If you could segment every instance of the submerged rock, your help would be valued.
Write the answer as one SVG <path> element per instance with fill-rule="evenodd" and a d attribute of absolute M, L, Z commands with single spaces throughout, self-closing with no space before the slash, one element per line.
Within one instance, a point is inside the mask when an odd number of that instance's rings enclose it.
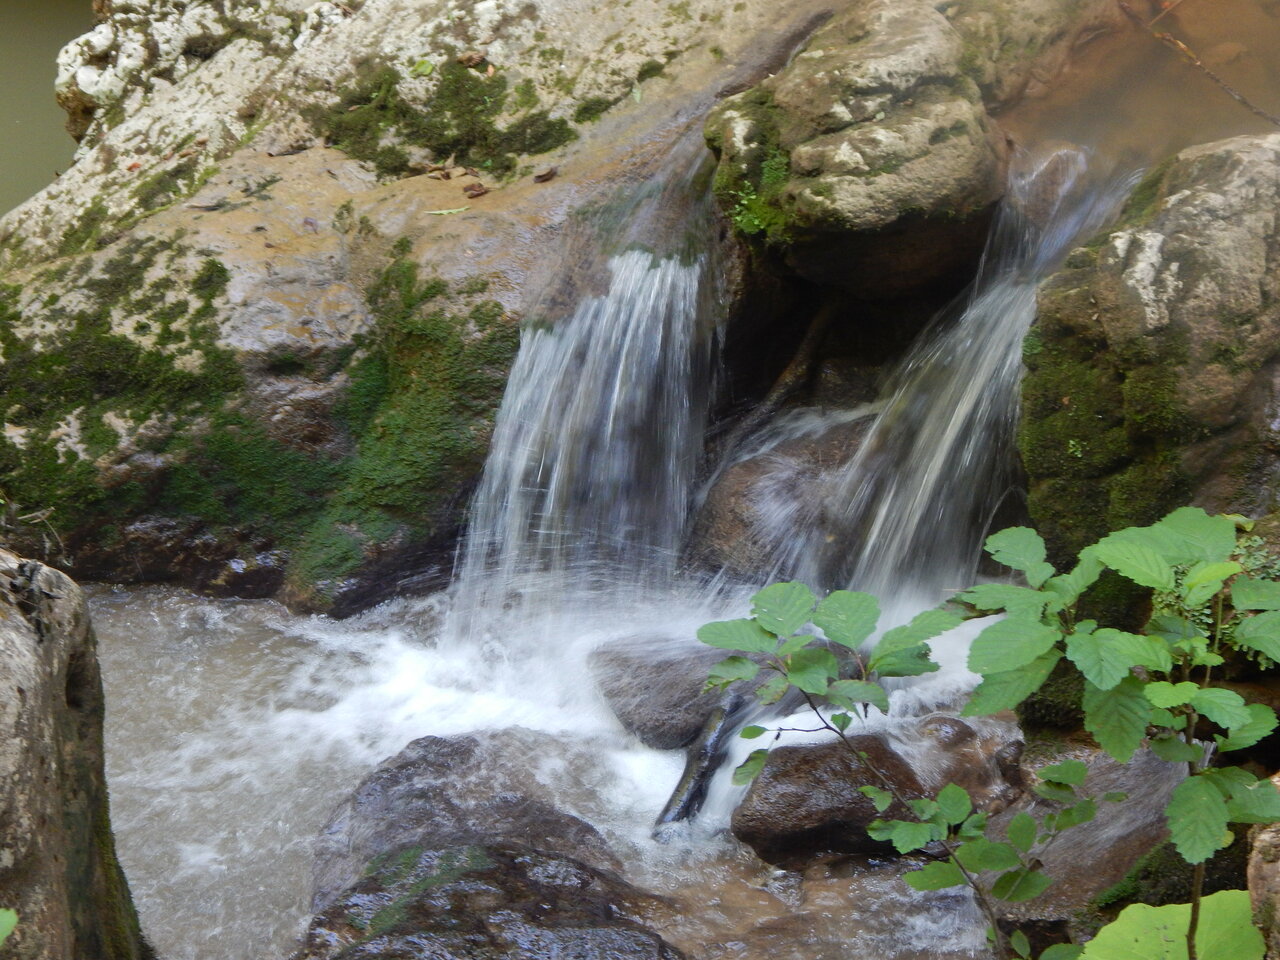
<path fill-rule="evenodd" d="M 147 960 L 154 955 L 142 936 L 126 881 L 115 855 L 103 764 L 103 696 L 94 636 L 80 588 L 66 576 L 39 563 L 0 550 L 0 905 L 17 911 L 20 923 L 4 947 L 4 956 L 16 960 Z"/>
<path fill-rule="evenodd" d="M 1280 487 L 1280 306 L 1280 246 L 1274 226 L 1280 205 L 1280 134 L 1238 138 L 1188 149 L 1149 174 L 1130 198 L 1119 223 L 1072 253 L 1064 266 L 1041 290 L 1038 318 L 1023 347 L 1027 365 L 1019 443 L 1028 475 L 1032 518 L 1062 560 L 1113 529 L 1150 523 L 1189 501 L 1208 510 L 1259 515 L 1277 510 Z"/>

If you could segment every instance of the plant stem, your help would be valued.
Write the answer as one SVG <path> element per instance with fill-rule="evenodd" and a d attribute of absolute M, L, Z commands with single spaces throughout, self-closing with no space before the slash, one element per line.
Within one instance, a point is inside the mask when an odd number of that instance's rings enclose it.
<path fill-rule="evenodd" d="M 1193 876 L 1190 920 L 1186 937 L 1188 956 L 1188 960 L 1197 960 L 1197 955 L 1195 939 L 1198 925 L 1206 865 L 1203 861 L 1195 865 Z"/>

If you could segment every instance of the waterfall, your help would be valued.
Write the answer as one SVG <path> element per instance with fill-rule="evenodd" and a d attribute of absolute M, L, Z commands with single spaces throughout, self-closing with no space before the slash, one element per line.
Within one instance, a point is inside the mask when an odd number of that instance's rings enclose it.
<path fill-rule="evenodd" d="M 1035 315 L 1036 287 L 1065 254 L 1072 242 L 1097 230 L 1133 186 L 1134 175 L 1104 177 L 1091 170 L 1087 151 L 1070 146 L 1045 152 L 1015 156 L 1007 191 L 974 282 L 955 304 L 942 311 L 901 364 L 876 406 L 877 412 L 855 455 L 841 468 L 828 474 L 804 502 L 773 510 L 794 525 L 770 579 L 795 578 L 827 589 L 846 586 L 874 593 L 901 618 L 940 601 L 974 580 L 980 543 L 1002 501 L 1017 490 L 1014 444 L 1021 366 L 1021 342 Z"/>

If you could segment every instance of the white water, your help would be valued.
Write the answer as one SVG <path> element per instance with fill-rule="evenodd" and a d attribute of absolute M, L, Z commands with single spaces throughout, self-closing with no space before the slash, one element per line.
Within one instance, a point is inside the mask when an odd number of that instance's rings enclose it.
<path fill-rule="evenodd" d="M 603 289 L 550 327 L 527 331 L 501 413 L 465 552 L 462 578 L 449 595 L 423 602 L 394 604 L 347 622 L 289 617 L 272 604 L 183 599 L 166 591 L 99 595 L 95 608 L 108 684 L 109 765 L 122 858 L 142 908 L 145 927 L 168 960 L 284 955 L 308 914 L 310 843 L 330 811 L 372 766 L 416 737 L 519 726 L 556 735 L 565 753 L 528 764 L 529 783 L 602 830 L 640 883 L 700 902 L 741 897 L 749 905 L 685 930 L 707 957 L 836 956 L 794 935 L 797 953 L 784 951 L 760 931 L 796 910 L 783 893 L 754 896 L 771 871 L 748 865 L 714 831 L 724 825 L 739 792 L 719 776 L 700 821 L 666 846 L 650 839 L 651 826 L 679 775 L 684 758 L 643 748 L 620 728 L 589 680 L 588 653 L 607 642 L 690 644 L 700 623 L 744 613 L 750 588 L 713 591 L 675 577 L 675 558 L 688 524 L 709 397 L 716 322 L 707 311 L 717 272 L 680 242 L 599 249 Z M 832 506 L 809 504 L 796 516 L 790 575 L 810 573 L 819 587 L 847 574 L 841 555 L 861 541 L 855 582 L 878 590 L 892 620 L 904 619 L 972 567 L 988 503 L 965 492 L 1000 493 L 1022 333 L 1029 321 L 1035 281 L 1056 254 L 1019 231 L 1007 248 L 995 245 L 968 305 L 907 361 L 860 454 L 821 494 L 853 505 L 835 533 L 806 519 L 806 511 L 832 516 Z M 874 958 L 968 955 L 981 948 L 980 924 L 961 896 L 877 892 L 868 917 L 856 901 L 897 872 L 846 882 L 820 924 L 832 942 Z M 926 749 L 913 718 L 955 702 L 976 680 L 963 666 L 969 641 L 982 624 L 970 623 L 933 644 L 943 669 L 916 682 L 897 683 L 890 715 L 865 721 L 910 755 Z M 686 189 L 651 193 L 637 220 L 661 223 L 697 210 Z M 937 932 L 883 924 L 886 897 L 896 911 L 931 918 Z M 1061 230 L 1076 232 L 1097 213 L 1087 203 Z M 1077 155 L 1068 155 L 1069 184 L 1082 172 Z M 760 946 L 735 953 L 739 935 Z"/>

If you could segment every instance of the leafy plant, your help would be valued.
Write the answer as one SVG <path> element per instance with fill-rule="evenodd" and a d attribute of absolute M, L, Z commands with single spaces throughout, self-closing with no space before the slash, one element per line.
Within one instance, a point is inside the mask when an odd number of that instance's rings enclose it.
<path fill-rule="evenodd" d="M 4 909 L 0 908 L 0 946 L 2 946 L 16 927 L 18 922 L 18 915 L 13 909 Z"/>
<path fill-rule="evenodd" d="M 1275 572 L 1241 517 L 1211 516 L 1196 508 L 1181 508 L 1152 526 L 1123 529 L 1084 549 L 1071 571 L 1059 572 L 1047 562 L 1044 542 L 1033 530 L 1017 526 L 990 536 L 985 547 L 994 559 L 1020 573 L 1025 584 L 985 583 L 956 597 L 974 614 L 1005 613 L 974 638 L 967 665 L 983 678 L 961 713 L 969 717 L 1012 709 L 1041 687 L 1064 656 L 1084 676 L 1084 725 L 1109 756 L 1126 763 L 1145 742 L 1164 761 L 1187 764 L 1187 778 L 1174 790 L 1165 812 L 1174 849 L 1193 867 L 1192 897 L 1180 935 L 1188 960 L 1246 960 L 1262 952 L 1222 952 L 1217 939 L 1196 932 L 1231 901 L 1201 897 L 1206 860 L 1232 839 L 1227 824 L 1280 821 L 1280 791 L 1239 766 L 1211 766 L 1212 755 L 1251 747 L 1277 727 L 1275 711 L 1216 684 L 1215 670 L 1233 656 L 1280 663 L 1280 583 L 1256 575 Z M 926 642 L 960 622 L 948 609 L 929 610 L 885 634 L 870 656 L 860 652 L 879 618 L 875 598 L 838 590 L 819 603 L 806 586 L 794 583 L 770 586 L 755 595 L 750 619 L 708 624 L 698 634 L 703 642 L 756 655 L 731 657 L 713 669 L 709 686 L 753 679 L 764 669 L 776 673 L 757 692 L 769 704 L 795 687 L 825 727 L 838 735 L 883 786 L 863 788 L 882 813 L 896 799 L 919 819 L 874 822 L 869 831 L 904 852 L 938 842 L 947 856 L 905 877 L 918 890 L 968 884 L 988 920 L 997 956 L 1029 956 L 1029 945 L 1019 932 L 1006 941 L 997 924 L 994 900 L 1027 900 L 1042 893 L 1050 881 L 1037 871 L 1034 849 L 1069 827 L 1093 817 L 1097 801 L 1077 794 L 1085 769 L 1071 760 L 1040 771 L 1039 795 L 1065 805 L 1039 823 L 1021 813 L 1010 823 L 1006 840 L 990 840 L 965 791 L 951 784 L 932 799 L 903 801 L 889 781 L 844 735 L 854 710 L 889 709 L 879 677 L 917 675 L 934 669 Z M 1080 599 L 1107 568 L 1152 592 L 1152 616 L 1139 634 L 1076 617 Z M 762 769 L 767 752 L 755 750 L 734 776 L 743 783 Z M 1137 912 L 1125 924 L 1170 924 L 1183 914 Z M 1213 726 L 1213 745 L 1194 739 L 1203 723 Z M 1080 947 L 1064 946 L 1053 957 L 1079 956 Z M 827 639 L 800 631 L 811 621 Z M 751 726 L 742 735 L 758 737 L 766 730 Z M 826 715 L 821 702 L 845 711 Z M 989 887 L 981 878 L 999 873 Z"/>

